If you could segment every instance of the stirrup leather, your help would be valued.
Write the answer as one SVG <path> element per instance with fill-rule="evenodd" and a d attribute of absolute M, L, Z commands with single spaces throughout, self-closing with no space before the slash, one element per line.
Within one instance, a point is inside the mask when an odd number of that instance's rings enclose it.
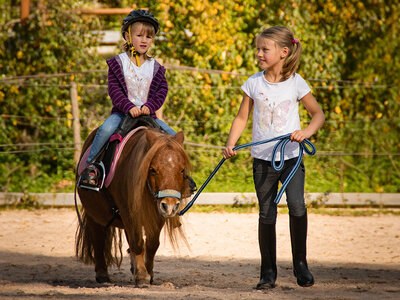
<path fill-rule="evenodd" d="M 103 163 L 104 162 L 95 162 L 93 163 L 88 165 L 82 173 L 80 177 L 79 176 L 78 185 L 77 183 L 78 188 L 83 188 L 98 191 L 102 188 L 105 180 L 105 167 Z"/>

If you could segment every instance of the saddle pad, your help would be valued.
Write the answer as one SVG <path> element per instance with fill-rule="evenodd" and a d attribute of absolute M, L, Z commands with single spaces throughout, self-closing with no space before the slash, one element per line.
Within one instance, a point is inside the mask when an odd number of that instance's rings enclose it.
<path fill-rule="evenodd" d="M 117 146 L 114 155 L 110 169 L 109 173 L 107 175 L 106 173 L 106 178 L 104 183 L 105 187 L 108 187 L 112 181 L 113 177 L 115 173 L 115 169 L 118 161 L 121 155 L 123 149 L 128 140 L 138 131 L 143 129 L 147 129 L 148 128 L 144 126 L 140 126 L 129 132 Z M 86 167 L 86 161 L 89 154 L 90 153 L 91 145 L 90 145 L 85 152 L 80 161 L 78 167 L 78 173 L 80 176 Z"/>

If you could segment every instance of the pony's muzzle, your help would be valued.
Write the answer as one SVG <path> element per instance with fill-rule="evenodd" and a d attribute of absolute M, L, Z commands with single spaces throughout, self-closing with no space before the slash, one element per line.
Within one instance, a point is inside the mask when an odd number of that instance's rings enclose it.
<path fill-rule="evenodd" d="M 170 198 L 163 198 L 159 203 L 159 210 L 162 215 L 162 216 L 166 217 L 166 218 L 175 216 L 179 209 L 180 205 L 180 201 L 176 200 L 178 199 Z"/>

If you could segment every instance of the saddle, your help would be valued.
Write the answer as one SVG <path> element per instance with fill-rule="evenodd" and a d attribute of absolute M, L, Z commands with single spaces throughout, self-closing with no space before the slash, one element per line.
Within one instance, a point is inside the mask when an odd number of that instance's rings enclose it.
<path fill-rule="evenodd" d="M 90 165 L 93 170 L 86 170 L 90 174 L 94 174 L 89 176 L 94 182 L 98 180 L 98 184 L 88 184 L 82 183 L 80 179 L 77 186 L 97 191 L 103 188 L 105 181 L 107 187 L 113 177 L 113 173 L 116 162 L 113 162 L 120 157 L 115 157 L 116 151 L 120 143 L 130 134 L 135 130 L 144 127 L 156 128 L 163 132 L 162 128 L 157 123 L 151 116 L 141 116 L 133 118 L 129 113 L 125 117 L 118 128 L 99 152 Z M 90 147 L 82 158 L 78 168 L 79 175 L 84 171 L 85 171 L 85 158 L 90 150 Z M 107 177 L 111 174 L 111 178 Z"/>
<path fill-rule="evenodd" d="M 109 171 L 114 157 L 114 156 L 117 145 L 126 137 L 128 133 L 134 129 L 142 126 L 146 127 L 155 128 L 161 130 L 161 128 L 155 121 L 152 117 L 148 116 L 141 116 L 133 118 L 129 113 L 123 120 L 118 128 L 115 132 L 110 138 L 108 143 L 105 145 L 104 150 L 101 150 L 99 154 L 100 161 L 103 162 L 105 169 L 107 175 Z"/>

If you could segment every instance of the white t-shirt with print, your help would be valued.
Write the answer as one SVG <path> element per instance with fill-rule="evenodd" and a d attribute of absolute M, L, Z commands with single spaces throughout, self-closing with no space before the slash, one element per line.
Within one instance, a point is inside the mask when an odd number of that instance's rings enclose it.
<path fill-rule="evenodd" d="M 138 107 L 140 107 L 147 102 L 148 94 L 151 82 L 153 78 L 154 64 L 154 59 L 147 60 L 139 67 L 134 64 L 130 59 L 127 53 L 125 52 L 119 55 L 122 62 L 123 71 L 126 84 L 128 92 L 128 97 L 130 101 Z"/>
<path fill-rule="evenodd" d="M 254 101 L 253 122 L 253 130 L 252 141 L 255 142 L 276 137 L 290 133 L 301 128 L 299 114 L 299 100 L 312 90 L 300 75 L 296 73 L 288 79 L 282 82 L 276 83 L 272 83 L 266 80 L 264 76 L 264 71 L 252 75 L 240 88 Z M 277 141 L 251 147 L 251 153 L 253 157 L 271 162 L 273 149 Z M 285 146 L 284 160 L 299 156 L 299 146 L 297 142 L 290 142 Z M 276 156 L 276 160 L 281 160 L 279 151 Z"/>

